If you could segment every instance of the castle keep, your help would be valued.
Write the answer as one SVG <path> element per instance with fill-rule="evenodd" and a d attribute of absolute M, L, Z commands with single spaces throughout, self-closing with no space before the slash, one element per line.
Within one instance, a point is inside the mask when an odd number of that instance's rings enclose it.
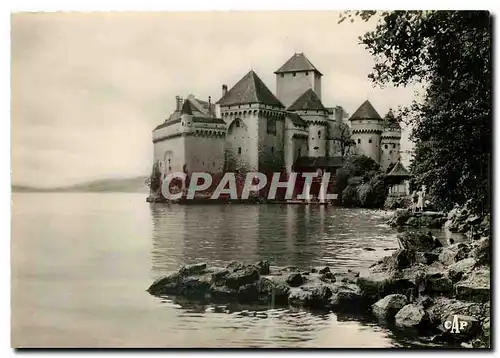
<path fill-rule="evenodd" d="M 253 70 L 249 72 L 230 89 L 222 84 L 222 96 L 214 105 L 210 97 L 207 102 L 198 99 L 191 95 L 184 99 L 176 96 L 176 109 L 165 121 L 153 130 L 154 158 L 164 176 L 172 171 L 220 173 L 225 170 L 270 171 L 285 170 L 289 173 L 299 167 L 303 170 L 320 168 L 326 170 L 333 170 L 341 165 L 343 155 L 361 154 L 371 157 L 385 170 L 399 160 L 401 129 L 391 112 L 382 119 L 369 101 L 365 101 L 349 119 L 341 107 L 325 107 L 322 101 L 321 79 L 323 75 L 307 58 L 303 53 L 296 53 L 276 71 L 276 95 L 269 89 Z"/>

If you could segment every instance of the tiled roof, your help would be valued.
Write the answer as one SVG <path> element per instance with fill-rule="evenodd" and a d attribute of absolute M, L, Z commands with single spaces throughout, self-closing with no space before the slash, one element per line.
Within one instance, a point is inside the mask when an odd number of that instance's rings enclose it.
<path fill-rule="evenodd" d="M 275 74 L 293 72 L 310 71 L 314 71 L 321 75 L 323 75 L 319 71 L 307 58 L 303 53 L 295 53 L 290 59 L 275 72 Z"/>
<path fill-rule="evenodd" d="M 295 168 L 338 168 L 342 166 L 344 161 L 344 157 L 339 156 L 325 157 L 304 157 L 298 157 L 294 165 Z"/>
<path fill-rule="evenodd" d="M 293 112 L 289 112 L 285 115 L 291 119 L 292 123 L 296 126 L 302 127 L 306 127 L 307 126 L 307 122 L 302 119 L 299 115 Z"/>
<path fill-rule="evenodd" d="M 350 120 L 357 119 L 381 119 L 380 115 L 377 112 L 370 102 L 367 99 L 354 113 L 351 117 Z"/>
<path fill-rule="evenodd" d="M 324 107 L 316 93 L 310 88 L 303 93 L 287 110 L 317 110 L 317 109 L 326 111 L 328 110 Z"/>
<path fill-rule="evenodd" d="M 223 106 L 244 104 L 257 103 L 267 104 L 284 108 L 282 104 L 274 95 L 252 69 L 222 97 L 217 103 Z"/>
<path fill-rule="evenodd" d="M 393 168 L 387 175 L 388 176 L 392 176 L 409 177 L 410 175 L 410 174 L 400 161 L 398 161 Z"/>

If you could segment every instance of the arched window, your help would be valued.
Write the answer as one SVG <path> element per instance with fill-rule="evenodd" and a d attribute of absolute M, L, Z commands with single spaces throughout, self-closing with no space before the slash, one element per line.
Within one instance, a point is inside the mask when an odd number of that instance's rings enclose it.
<path fill-rule="evenodd" d="M 361 139 L 358 138 L 357 143 L 360 144 L 361 143 Z"/>
<path fill-rule="evenodd" d="M 240 121 L 238 120 L 236 120 L 236 127 L 239 128 L 240 126 Z"/>
<path fill-rule="evenodd" d="M 321 131 L 318 131 L 318 139 L 321 139 Z"/>

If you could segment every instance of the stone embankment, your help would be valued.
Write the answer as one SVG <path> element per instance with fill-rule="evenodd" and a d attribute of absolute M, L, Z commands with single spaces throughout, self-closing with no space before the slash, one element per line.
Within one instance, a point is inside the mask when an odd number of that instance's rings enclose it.
<path fill-rule="evenodd" d="M 292 267 L 275 267 L 264 261 L 253 264 L 231 263 L 225 267 L 209 267 L 204 263 L 185 266 L 179 270 L 156 280 L 148 289 L 149 294 L 160 296 L 180 296 L 186 299 L 228 303 L 232 301 L 257 305 L 292 306 L 346 313 L 361 314 L 376 318 L 383 324 L 397 330 L 410 330 L 416 333 L 421 340 L 442 344 L 461 345 L 465 347 L 490 347 L 490 298 L 489 237 L 482 238 L 469 244 L 461 243 L 442 248 L 439 241 L 428 234 L 405 232 L 398 236 L 401 247 L 391 255 L 383 258 L 363 274 L 353 271 L 338 271 L 328 266 L 303 270 Z M 452 332 L 451 324 L 454 319 L 464 323 L 460 332 Z"/>

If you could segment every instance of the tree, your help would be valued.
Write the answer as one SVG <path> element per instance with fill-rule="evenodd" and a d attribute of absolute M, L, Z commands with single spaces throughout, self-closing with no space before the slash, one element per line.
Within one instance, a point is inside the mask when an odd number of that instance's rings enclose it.
<path fill-rule="evenodd" d="M 490 193 L 489 182 L 490 170 L 492 117 L 491 112 L 491 15 L 485 11 L 385 11 L 378 14 L 374 11 L 357 11 L 342 14 L 340 22 L 358 17 L 365 21 L 378 17 L 376 28 L 364 34 L 359 40 L 371 53 L 375 61 L 373 73 L 369 75 L 373 82 L 380 85 L 391 83 L 396 86 L 404 86 L 418 81 L 425 85 L 422 101 L 414 102 L 406 111 L 407 120 L 414 128 L 411 137 L 415 143 L 415 157 L 410 169 L 413 175 L 412 187 L 426 186 L 429 192 L 438 199 L 438 208 L 446 210 L 451 209 L 455 203 L 462 204 L 468 201 L 475 212 L 490 212 Z"/>
<path fill-rule="evenodd" d="M 331 138 L 339 144 L 340 154 L 343 157 L 349 155 L 351 151 L 351 148 L 355 147 L 355 141 L 351 137 L 351 131 L 348 125 L 344 123 L 338 123 L 335 127 L 334 133 Z"/>

